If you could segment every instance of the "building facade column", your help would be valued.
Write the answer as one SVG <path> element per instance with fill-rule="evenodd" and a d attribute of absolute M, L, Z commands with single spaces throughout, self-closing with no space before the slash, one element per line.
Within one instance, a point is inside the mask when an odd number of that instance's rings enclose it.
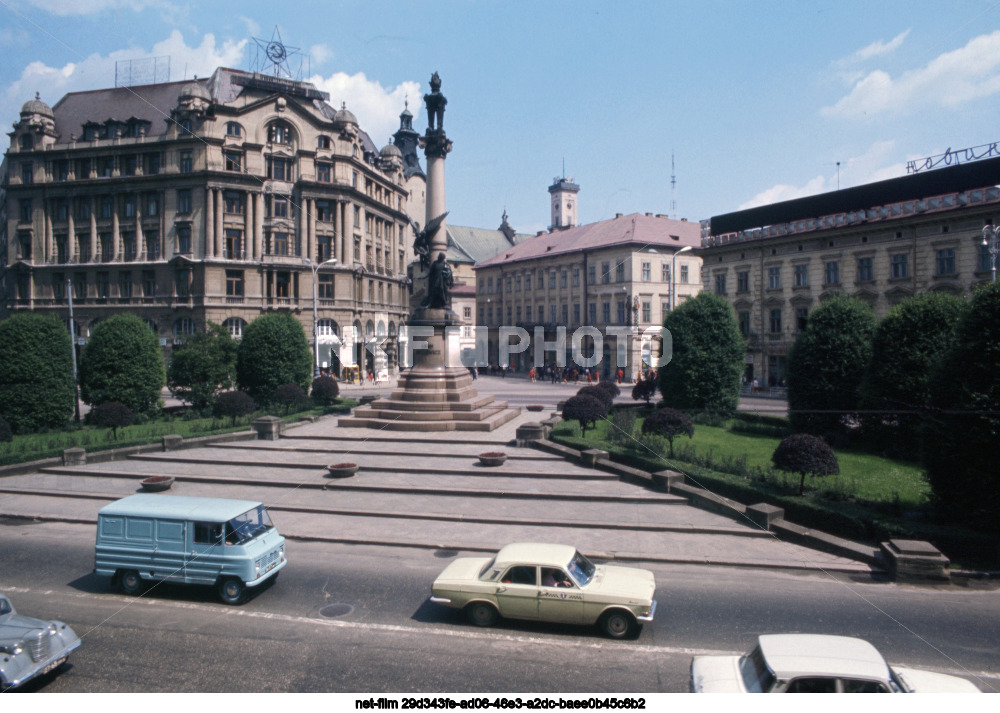
<path fill-rule="evenodd" d="M 120 223 L 118 212 L 118 195 L 113 196 L 112 217 L 112 242 L 113 248 L 112 253 L 112 260 L 116 262 L 120 260 L 122 253 L 121 246 Z"/>
<path fill-rule="evenodd" d="M 255 258 L 260 261 L 264 254 L 263 245 L 263 202 L 264 198 L 262 193 L 254 193 L 253 198 L 255 207 L 254 210 L 254 233 L 253 237 Z"/>
<path fill-rule="evenodd" d="M 225 239 L 223 223 L 224 214 L 223 205 L 223 190 L 218 188 L 214 190 L 215 198 L 215 218 L 214 241 L 214 256 L 222 256 L 224 252 Z"/>
<path fill-rule="evenodd" d="M 138 194 L 136 198 L 135 221 L 134 229 L 135 231 L 135 237 L 136 259 L 143 260 L 147 258 L 143 231 L 142 226 L 142 203 Z"/>
<path fill-rule="evenodd" d="M 67 219 L 67 251 L 69 262 L 77 262 L 79 254 L 75 229 L 75 222 L 71 203 L 69 207 Z"/>
<path fill-rule="evenodd" d="M 253 194 L 248 192 L 245 195 L 244 239 L 242 248 L 246 255 L 247 259 L 254 260 L 254 214 L 253 205 L 254 199 Z"/>
<path fill-rule="evenodd" d="M 307 225 L 308 230 L 309 242 L 307 253 L 311 260 L 318 263 L 318 255 L 316 233 L 316 203 L 315 199 L 311 198 L 307 201 L 308 206 Z"/>
<path fill-rule="evenodd" d="M 215 228 L 214 205 L 214 189 L 207 188 L 205 194 L 204 242 L 204 247 L 203 249 L 205 257 L 214 257 L 214 234 Z"/>
<path fill-rule="evenodd" d="M 91 261 L 96 261 L 100 253 L 98 249 L 98 239 L 96 219 L 96 210 L 97 208 L 95 196 L 90 196 L 90 224 L 89 229 L 90 257 Z"/>

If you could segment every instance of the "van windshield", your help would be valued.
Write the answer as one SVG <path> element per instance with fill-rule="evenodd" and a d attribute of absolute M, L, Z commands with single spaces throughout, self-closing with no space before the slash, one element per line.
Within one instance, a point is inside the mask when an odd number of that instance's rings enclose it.
<path fill-rule="evenodd" d="M 242 544 L 273 528 L 271 520 L 265 507 L 260 505 L 234 518 L 227 523 L 226 530 L 226 544 Z"/>

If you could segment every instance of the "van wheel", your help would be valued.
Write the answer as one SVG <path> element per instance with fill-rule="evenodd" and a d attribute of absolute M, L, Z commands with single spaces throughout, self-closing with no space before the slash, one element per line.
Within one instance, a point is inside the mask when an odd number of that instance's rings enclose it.
<path fill-rule="evenodd" d="M 621 611 L 610 611 L 604 615 L 601 622 L 601 626 L 604 632 L 610 637 L 616 639 L 633 638 L 638 632 L 638 625 L 634 618 L 628 613 Z"/>
<path fill-rule="evenodd" d="M 142 589 L 142 580 L 138 572 L 133 570 L 127 570 L 118 572 L 118 581 L 119 589 L 125 594 L 133 596 L 138 595 Z"/>
<path fill-rule="evenodd" d="M 236 605 L 243 603 L 245 592 L 245 588 L 243 582 L 238 579 L 230 578 L 221 581 L 218 586 L 218 593 L 222 601 L 227 604 Z"/>

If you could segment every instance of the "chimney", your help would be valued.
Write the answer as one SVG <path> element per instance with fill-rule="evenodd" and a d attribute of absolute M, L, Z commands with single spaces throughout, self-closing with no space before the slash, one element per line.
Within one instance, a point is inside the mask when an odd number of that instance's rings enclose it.
<path fill-rule="evenodd" d="M 624 217 L 623 216 L 623 214 L 621 213 L 616 213 L 615 217 L 616 219 Z"/>

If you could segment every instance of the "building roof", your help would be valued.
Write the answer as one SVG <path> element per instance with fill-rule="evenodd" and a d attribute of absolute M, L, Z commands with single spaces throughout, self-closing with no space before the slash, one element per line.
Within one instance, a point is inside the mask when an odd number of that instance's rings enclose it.
<path fill-rule="evenodd" d="M 491 258 L 503 251 L 531 238 L 531 234 L 513 233 L 513 243 L 504 231 L 499 229 L 495 230 L 462 226 L 447 225 L 448 241 L 448 258 L 450 262 L 475 264 Z"/>
<path fill-rule="evenodd" d="M 719 215 L 711 217 L 711 235 L 721 235 L 804 219 L 860 210 L 899 202 L 1000 185 L 1000 157 L 936 169 L 835 191 Z"/>
<path fill-rule="evenodd" d="M 659 248 L 678 249 L 689 246 L 695 248 L 701 247 L 700 224 L 676 220 L 660 215 L 634 213 L 612 219 L 542 234 L 523 241 L 490 259 L 481 262 L 477 267 L 488 267 L 582 251 L 631 245 L 637 248 Z"/>

